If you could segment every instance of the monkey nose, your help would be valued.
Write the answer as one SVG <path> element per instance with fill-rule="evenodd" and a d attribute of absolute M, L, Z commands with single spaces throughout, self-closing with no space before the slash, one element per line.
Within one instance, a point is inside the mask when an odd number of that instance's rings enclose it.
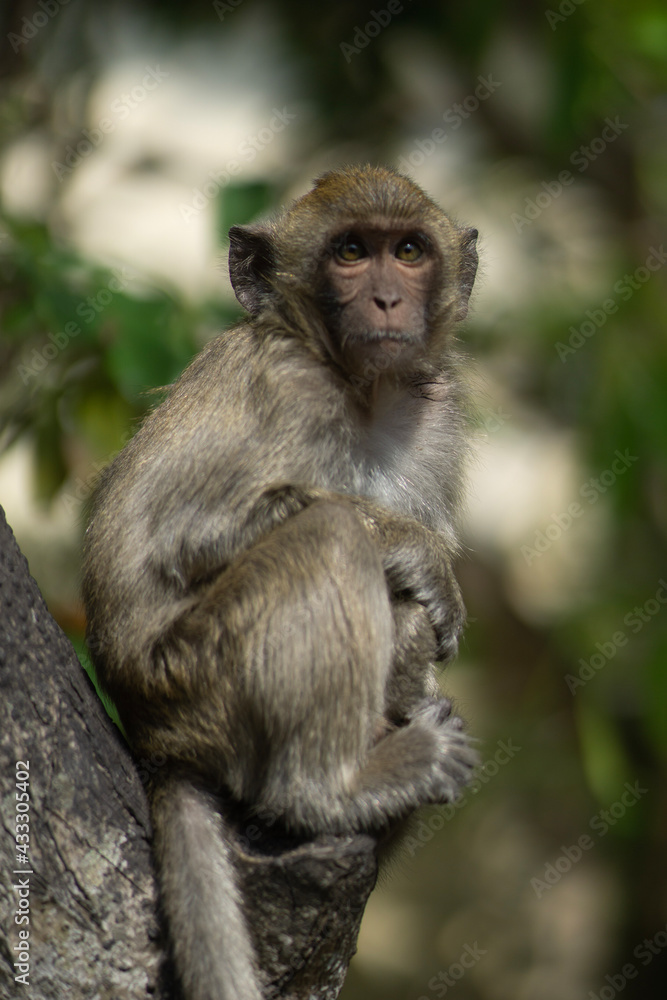
<path fill-rule="evenodd" d="M 375 304 L 380 310 L 387 311 L 395 307 L 401 302 L 401 297 L 390 293 L 377 293 L 372 297 Z"/>

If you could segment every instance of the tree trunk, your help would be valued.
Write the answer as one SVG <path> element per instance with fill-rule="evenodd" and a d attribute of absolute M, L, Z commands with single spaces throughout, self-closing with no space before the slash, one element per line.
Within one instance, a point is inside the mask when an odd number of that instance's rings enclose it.
<path fill-rule="evenodd" d="M 150 853 L 150 818 L 139 771 L 118 729 L 113 725 L 68 640 L 49 614 L 0 507 L 0 891 L 0 1000 L 53 998 L 127 1000 L 175 1000 L 180 994 L 175 984 Z M 371 836 L 330 837 L 297 844 L 267 828 L 248 855 L 239 842 L 233 843 L 248 917 L 268 998 L 336 1000 L 355 946 L 363 910 L 377 875 L 376 844 Z"/>

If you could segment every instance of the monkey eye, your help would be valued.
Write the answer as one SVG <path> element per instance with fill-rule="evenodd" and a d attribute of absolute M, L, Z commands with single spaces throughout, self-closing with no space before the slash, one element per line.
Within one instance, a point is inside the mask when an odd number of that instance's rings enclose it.
<path fill-rule="evenodd" d="M 343 239 L 336 247 L 335 252 L 338 259 L 346 263 L 355 262 L 367 256 L 368 256 L 366 248 L 360 240 L 350 236 Z"/>
<path fill-rule="evenodd" d="M 405 239 L 398 244 L 395 251 L 395 257 L 402 261 L 409 262 L 413 262 L 419 259 L 423 255 L 424 251 L 420 242 L 415 239 Z"/>

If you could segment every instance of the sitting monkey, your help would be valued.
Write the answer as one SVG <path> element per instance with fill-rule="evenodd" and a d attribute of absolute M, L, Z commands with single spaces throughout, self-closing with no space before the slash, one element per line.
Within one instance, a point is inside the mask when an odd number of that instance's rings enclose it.
<path fill-rule="evenodd" d="M 475 754 L 435 681 L 434 663 L 453 657 L 465 614 L 453 570 L 464 445 L 463 394 L 452 344 L 454 325 L 465 316 L 477 266 L 476 231 L 458 227 L 411 181 L 389 169 L 365 167 L 328 172 L 278 220 L 266 226 L 232 227 L 229 261 L 232 286 L 249 317 L 208 344 L 101 477 L 86 538 L 84 572 L 89 644 L 100 680 L 116 704 L 128 738 L 139 757 L 159 753 L 167 760 L 150 787 L 156 858 L 177 966 L 187 1000 L 261 1000 L 257 970 L 238 895 L 218 793 L 252 813 L 275 816 L 285 830 L 305 834 L 388 831 L 422 804 L 450 802 L 469 778 Z"/>

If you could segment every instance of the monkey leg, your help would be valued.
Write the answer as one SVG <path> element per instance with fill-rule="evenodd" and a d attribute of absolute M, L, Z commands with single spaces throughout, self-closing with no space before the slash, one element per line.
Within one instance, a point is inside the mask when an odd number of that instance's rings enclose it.
<path fill-rule="evenodd" d="M 462 719 L 451 717 L 452 703 L 442 695 L 435 671 L 436 651 L 438 647 L 435 631 L 427 610 L 415 600 L 393 602 L 395 636 L 393 665 L 386 691 L 386 718 L 402 728 L 389 740 L 381 740 L 360 777 L 360 789 L 373 788 L 376 794 L 386 775 L 392 774 L 398 788 L 404 787 L 408 789 L 407 803 L 413 795 L 419 802 L 444 802 L 456 797 L 461 788 L 469 779 L 471 769 L 476 762 L 476 756 L 463 732 Z M 406 803 L 406 813 L 415 807 Z M 433 741 L 437 750 L 433 754 Z"/>
<path fill-rule="evenodd" d="M 424 803 L 450 800 L 466 779 L 473 757 L 458 721 L 450 719 L 448 702 L 413 700 L 407 724 L 377 741 L 378 726 L 385 714 L 387 687 L 394 662 L 394 623 L 391 597 L 378 550 L 354 507 L 344 499 L 319 500 L 273 529 L 212 584 L 189 621 L 189 633 L 199 646 L 198 657 L 217 660 L 219 683 L 210 687 L 198 713 L 198 737 L 206 743 L 215 738 L 205 732 L 219 717 L 219 729 L 228 733 L 220 747 L 225 783 L 235 799 L 250 804 L 264 816 L 275 816 L 291 828 L 315 832 L 382 828 Z"/>
<path fill-rule="evenodd" d="M 399 597 L 394 606 L 397 661 L 406 656 L 414 659 L 413 649 L 420 654 L 425 645 L 431 648 L 435 637 L 435 645 L 429 655 L 430 659 L 445 662 L 453 658 L 458 650 L 458 640 L 465 621 L 465 609 L 452 565 L 451 544 L 442 535 L 413 518 L 391 513 L 365 497 L 336 494 L 323 490 L 286 483 L 267 488 L 253 508 L 245 527 L 257 538 L 319 500 L 338 501 L 345 505 L 352 504 L 359 514 L 378 551 L 390 590 Z"/>

